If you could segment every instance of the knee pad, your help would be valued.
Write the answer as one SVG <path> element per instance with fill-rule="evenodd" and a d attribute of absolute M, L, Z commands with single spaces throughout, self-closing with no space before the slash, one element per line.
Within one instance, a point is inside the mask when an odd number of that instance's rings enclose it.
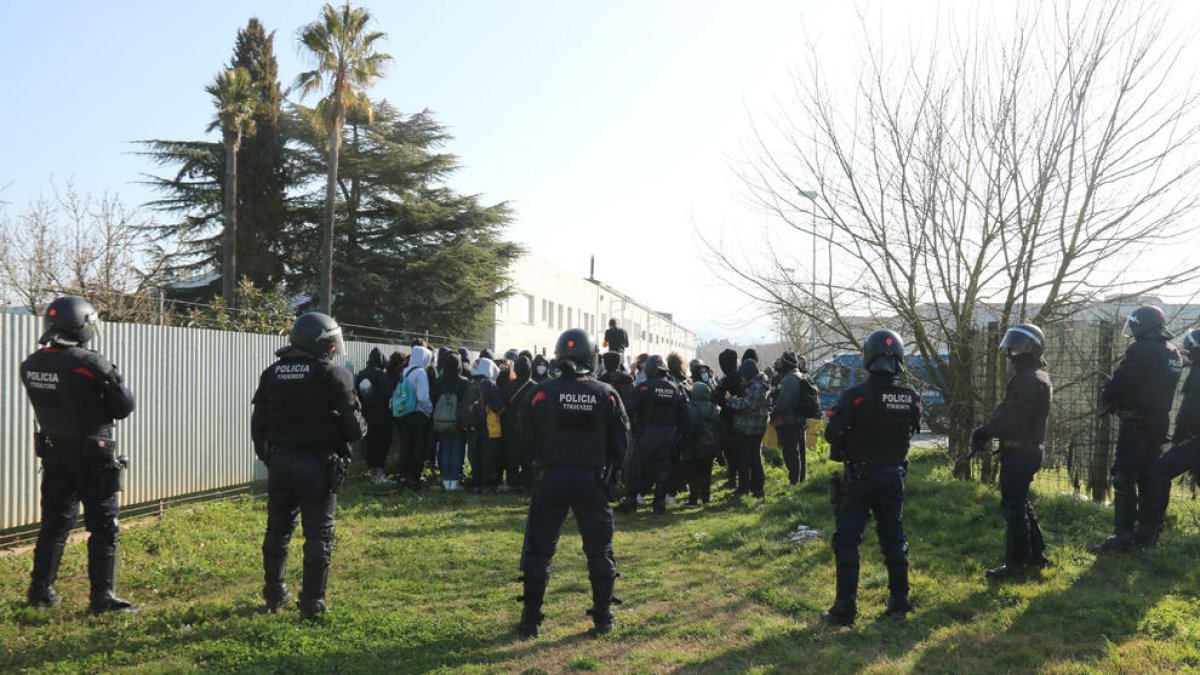
<path fill-rule="evenodd" d="M 330 560 L 332 551 L 332 541 L 321 539 L 307 539 L 304 544 L 304 561 L 305 565 L 327 566 Z"/>
<path fill-rule="evenodd" d="M 267 556 L 281 556 L 286 555 L 291 537 L 290 534 L 286 534 L 268 531 L 265 536 L 262 547 L 263 554 Z"/>

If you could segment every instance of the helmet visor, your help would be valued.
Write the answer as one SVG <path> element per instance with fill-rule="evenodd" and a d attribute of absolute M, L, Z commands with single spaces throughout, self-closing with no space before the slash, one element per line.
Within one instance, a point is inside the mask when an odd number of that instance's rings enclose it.
<path fill-rule="evenodd" d="M 332 328 L 324 329 L 317 337 L 317 344 L 329 344 L 330 346 L 328 353 L 338 355 L 346 355 L 346 350 L 341 327 L 335 326 Z"/>
<path fill-rule="evenodd" d="M 1031 353 L 1041 346 L 1040 340 L 1032 333 L 1019 327 L 1009 328 L 999 346 L 1000 350 L 1014 354 Z"/>

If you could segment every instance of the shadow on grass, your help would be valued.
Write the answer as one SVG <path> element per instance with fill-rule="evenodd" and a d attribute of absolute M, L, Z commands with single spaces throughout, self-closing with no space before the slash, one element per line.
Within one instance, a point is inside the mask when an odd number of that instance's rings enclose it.
<path fill-rule="evenodd" d="M 855 672 L 876 662 L 899 659 L 934 632 L 970 616 L 986 605 L 987 591 L 981 591 L 953 603 L 920 610 L 903 621 L 875 617 L 860 608 L 859 622 L 854 628 L 846 629 L 825 625 L 814 613 L 805 620 L 808 624 L 680 668 L 681 673 L 712 673 L 741 672 L 755 667 L 770 666 L 785 672 L 805 672 L 819 668 L 828 672 Z"/>

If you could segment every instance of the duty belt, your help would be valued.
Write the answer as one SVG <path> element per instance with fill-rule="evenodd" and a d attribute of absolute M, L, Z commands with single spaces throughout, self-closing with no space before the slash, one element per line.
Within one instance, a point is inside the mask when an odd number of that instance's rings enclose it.
<path fill-rule="evenodd" d="M 292 445 L 272 444 L 272 450 L 276 452 L 287 454 L 323 456 L 333 454 L 337 451 L 332 445 L 322 444 L 302 444 Z"/>

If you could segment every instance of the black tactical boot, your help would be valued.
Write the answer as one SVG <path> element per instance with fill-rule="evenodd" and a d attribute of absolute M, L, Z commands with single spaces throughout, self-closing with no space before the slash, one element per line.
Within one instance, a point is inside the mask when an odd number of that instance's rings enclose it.
<path fill-rule="evenodd" d="M 302 618 L 309 620 L 315 620 L 328 611 L 325 601 L 325 592 L 328 574 L 328 565 L 316 566 L 306 564 L 304 568 L 301 592 L 299 602 L 299 608 Z"/>
<path fill-rule="evenodd" d="M 853 626 L 857 613 L 857 607 L 856 600 L 859 571 L 859 565 L 838 565 L 836 573 L 836 597 L 834 605 L 826 612 L 821 613 L 822 619 L 832 624 L 840 626 Z"/>
<path fill-rule="evenodd" d="M 545 618 L 541 611 L 541 604 L 536 604 L 526 603 L 523 609 L 520 621 L 516 629 L 519 636 L 525 639 L 537 638 L 540 634 L 540 624 Z"/>
<path fill-rule="evenodd" d="M 1135 543 L 1134 530 L 1136 519 L 1136 506 L 1133 502 L 1132 495 L 1123 492 L 1114 492 L 1114 511 L 1115 533 L 1102 542 L 1092 547 L 1091 552 L 1098 554 L 1132 551 Z"/>
<path fill-rule="evenodd" d="M 88 613 L 93 615 L 109 612 L 133 612 L 139 609 L 131 603 L 116 596 L 115 591 L 117 560 L 117 547 L 106 542 L 98 542 L 93 534 L 88 543 L 88 572 L 91 589 Z"/>
<path fill-rule="evenodd" d="M 517 633 L 524 639 L 537 638 L 540 633 L 540 624 L 545 618 L 541 611 L 548 582 L 548 575 L 544 577 L 532 577 L 527 574 L 522 577 L 523 585 L 523 594 L 520 599 L 524 602 L 524 606 L 520 621 L 517 627 Z"/>
<path fill-rule="evenodd" d="M 62 598 L 55 589 L 53 585 L 57 578 L 57 574 L 65 544 L 57 543 L 35 548 L 34 568 L 31 576 L 32 580 L 27 593 L 27 605 L 39 609 L 46 609 L 60 604 Z"/>
<path fill-rule="evenodd" d="M 267 610 L 272 613 L 277 613 L 294 599 L 284 582 L 287 558 L 286 556 L 264 556 L 263 562 L 264 570 L 264 578 L 263 597 L 266 603 Z"/>
<path fill-rule="evenodd" d="M 595 635 L 602 635 L 611 632 L 613 628 L 613 616 L 611 608 L 614 601 L 613 594 L 615 579 L 611 577 L 591 578 L 593 606 L 587 613 L 592 617 L 594 626 L 591 632 Z"/>
<path fill-rule="evenodd" d="M 896 564 L 888 566 L 888 585 L 890 596 L 884 615 L 903 619 L 907 613 L 915 610 L 909 598 L 908 564 Z"/>
<path fill-rule="evenodd" d="M 1010 527 L 1006 531 L 1006 546 L 1005 565 L 986 571 L 986 576 L 989 580 L 996 581 L 1010 580 L 1023 577 L 1025 573 L 1025 562 L 1028 556 L 1028 535 Z"/>

